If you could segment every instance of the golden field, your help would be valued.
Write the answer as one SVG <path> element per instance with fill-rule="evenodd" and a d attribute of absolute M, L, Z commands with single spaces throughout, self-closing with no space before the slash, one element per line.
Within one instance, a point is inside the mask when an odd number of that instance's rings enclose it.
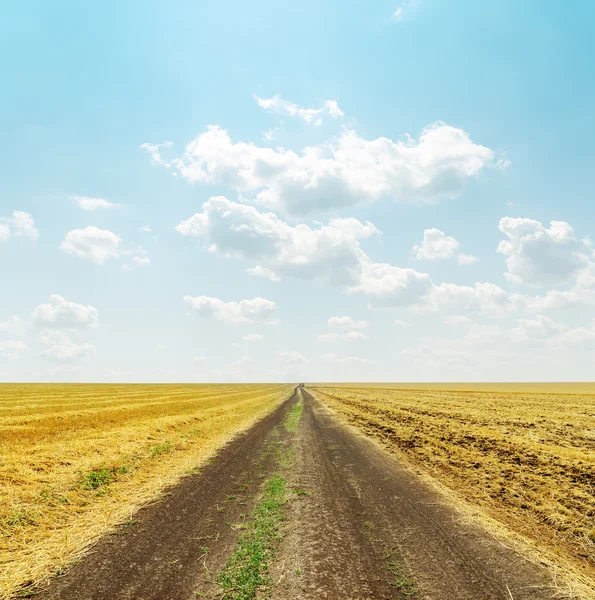
<path fill-rule="evenodd" d="M 308 386 L 321 401 L 365 434 L 376 439 L 389 449 L 414 459 L 414 464 L 462 498 L 525 540 L 538 556 L 561 568 L 577 586 L 595 593 L 595 386 L 591 384 L 523 384 L 447 384 L 451 389 L 430 389 L 428 384 L 398 384 L 409 389 L 397 389 L 396 384 L 355 384 L 327 387 L 331 383 Z"/>
<path fill-rule="evenodd" d="M 183 385 L 1 384 L 0 389 L 0 598 L 7 597 L 23 585 L 40 580 L 52 572 L 63 570 L 87 547 L 115 525 L 128 519 L 133 511 L 158 495 L 160 491 L 200 465 L 235 435 L 279 406 L 292 392 L 294 385 Z"/>

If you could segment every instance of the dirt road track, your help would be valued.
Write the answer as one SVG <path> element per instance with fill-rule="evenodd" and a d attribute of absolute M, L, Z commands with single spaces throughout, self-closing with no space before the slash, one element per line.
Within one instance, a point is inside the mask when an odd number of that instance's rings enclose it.
<path fill-rule="evenodd" d="M 370 441 L 339 423 L 329 410 L 303 390 L 304 410 L 295 433 L 279 427 L 290 406 L 298 401 L 298 395 L 227 446 L 199 474 L 186 478 L 163 499 L 133 516 L 134 523 L 103 539 L 69 574 L 52 580 L 47 588 L 36 597 L 42 600 L 187 600 L 198 597 L 221 598 L 215 579 L 231 552 L 240 532 L 229 525 L 240 522 L 254 505 L 259 493 L 259 482 L 277 467 L 267 448 L 271 441 L 294 446 L 294 460 L 286 475 L 292 488 L 305 491 L 286 503 L 287 521 L 272 573 L 274 585 L 270 595 L 276 600 L 314 599 L 351 600 L 395 598 L 416 598 L 433 600 L 539 600 L 562 597 L 553 587 L 547 573 L 467 522 L 432 489 Z"/>

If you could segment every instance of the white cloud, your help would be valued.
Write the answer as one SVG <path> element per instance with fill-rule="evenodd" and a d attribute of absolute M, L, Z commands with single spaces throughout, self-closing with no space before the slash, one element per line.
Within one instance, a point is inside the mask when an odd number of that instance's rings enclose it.
<path fill-rule="evenodd" d="M 58 345 L 62 344 L 69 343 L 71 340 L 70 336 L 60 330 L 47 328 L 40 331 L 37 337 L 38 342 L 44 345 Z"/>
<path fill-rule="evenodd" d="M 39 233 L 35 225 L 34 220 L 31 214 L 21 211 L 14 210 L 11 218 L 0 218 L 0 241 L 5 241 L 13 235 L 17 237 L 23 237 L 34 241 L 39 237 Z"/>
<path fill-rule="evenodd" d="M 564 328 L 553 320 L 542 315 L 537 315 L 535 319 L 519 319 L 517 322 L 517 327 L 511 330 L 510 333 L 513 339 L 520 341 L 524 340 L 541 339 L 550 338 L 558 335 Z"/>
<path fill-rule="evenodd" d="M 358 331 L 349 331 L 351 332 L 342 333 L 330 332 L 332 333 L 318 334 L 317 340 L 323 342 L 331 342 L 344 341 L 349 342 L 356 341 L 360 341 L 368 339 L 366 335 Z"/>
<path fill-rule="evenodd" d="M 575 238 L 574 230 L 568 223 L 561 221 L 552 221 L 548 230 L 540 222 L 533 219 L 504 217 L 500 220 L 499 228 L 509 238 L 500 242 L 497 251 L 507 256 L 506 262 L 508 269 L 506 277 L 514 282 L 541 286 L 564 283 L 573 280 L 581 270 L 589 266 L 589 251 L 588 244 Z"/>
<path fill-rule="evenodd" d="M 354 356 L 339 356 L 334 353 L 326 353 L 319 356 L 324 362 L 338 364 L 370 364 L 371 361 L 367 359 Z"/>
<path fill-rule="evenodd" d="M 243 142 L 233 143 L 227 132 L 218 126 L 210 126 L 207 131 L 188 144 L 182 157 L 167 163 L 161 159 L 158 148 L 153 145 L 143 145 L 159 163 L 171 168 L 190 181 L 225 185 L 246 194 L 252 194 L 256 203 L 296 215 L 303 215 L 316 210 L 326 210 L 374 202 L 383 197 L 391 197 L 396 201 L 412 203 L 431 203 L 461 195 L 466 179 L 477 176 L 485 167 L 503 166 L 494 160 L 494 151 L 474 143 L 463 130 L 441 123 L 434 123 L 425 128 L 417 141 L 408 136 L 396 142 L 384 137 L 369 141 L 359 137 L 355 131 L 346 130 L 332 142 L 304 148 L 299 154 L 291 150 L 266 148 Z"/>
<path fill-rule="evenodd" d="M 243 340 L 247 342 L 258 342 L 263 340 L 264 336 L 260 334 L 250 334 L 243 336 Z"/>
<path fill-rule="evenodd" d="M 400 327 L 411 327 L 411 324 L 402 320 L 397 319 L 393 321 L 393 323 L 394 325 Z"/>
<path fill-rule="evenodd" d="M 289 365 L 294 365 L 305 364 L 309 363 L 309 360 L 297 351 L 288 351 L 284 352 L 278 351 L 277 356 L 282 363 Z"/>
<path fill-rule="evenodd" d="M 16 315 L 14 315 L 5 321 L 0 321 L 0 332 L 6 332 L 14 334 L 19 334 L 23 332 L 25 328 L 26 324 L 21 318 Z"/>
<path fill-rule="evenodd" d="M 118 235 L 108 230 L 100 229 L 94 226 L 89 226 L 83 229 L 77 229 L 69 231 L 61 243 L 61 249 L 67 253 L 91 260 L 97 264 L 102 264 L 108 260 L 119 256 L 118 249 L 121 239 Z"/>
<path fill-rule="evenodd" d="M 76 362 L 90 358 L 95 355 L 95 350 L 94 346 L 88 343 L 84 343 L 78 344 L 69 339 L 68 339 L 42 352 L 41 356 L 48 361 L 57 362 Z"/>
<path fill-rule="evenodd" d="M 276 139 L 280 131 L 280 127 L 275 127 L 273 128 L 269 128 L 264 131 L 263 130 L 262 136 L 263 134 L 263 139 L 270 142 Z"/>
<path fill-rule="evenodd" d="M 152 228 L 150 226 L 146 225 L 139 227 L 139 231 L 141 232 L 148 233 L 152 232 Z"/>
<path fill-rule="evenodd" d="M 460 265 L 469 265 L 478 261 L 477 257 L 468 254 L 456 253 L 457 249 L 459 248 L 460 244 L 456 239 L 435 228 L 424 230 L 424 235 L 423 242 L 419 245 L 414 245 L 412 251 L 417 259 L 432 260 L 442 260 L 451 258 L 456 255 L 457 261 Z"/>
<path fill-rule="evenodd" d="M 0 357 L 7 359 L 14 360 L 18 359 L 25 353 L 30 351 L 30 349 L 24 342 L 17 340 L 7 340 L 5 341 L 0 341 Z"/>
<path fill-rule="evenodd" d="M 184 300 L 187 310 L 195 313 L 203 317 L 235 324 L 240 323 L 246 323 L 263 322 L 274 323 L 273 316 L 276 309 L 276 304 L 266 299 L 258 297 L 250 300 L 246 299 L 239 302 L 225 302 L 217 298 L 202 296 L 197 297 L 185 296 Z"/>
<path fill-rule="evenodd" d="M 135 256 L 132 258 L 132 262 L 137 266 L 142 267 L 147 266 L 151 263 L 150 259 L 146 256 Z"/>
<path fill-rule="evenodd" d="M 465 266 L 470 265 L 476 263 L 479 259 L 476 257 L 472 255 L 461 253 L 460 252 L 457 256 L 457 261 L 459 265 Z"/>
<path fill-rule="evenodd" d="M 166 141 L 160 144 L 143 143 L 140 147 L 148 152 L 155 163 L 169 167 L 170 163 L 167 162 L 162 159 L 160 151 L 163 148 L 169 148 L 173 146 L 173 143 L 169 141 Z"/>
<path fill-rule="evenodd" d="M 455 238 L 446 235 L 441 231 L 435 228 L 424 230 L 424 237 L 421 245 L 414 245 L 412 251 L 418 259 L 433 260 L 440 260 L 450 258 L 454 255 L 460 244 Z"/>
<path fill-rule="evenodd" d="M 256 267 L 248 271 L 252 274 L 263 276 L 276 280 L 284 276 L 291 276 L 343 285 L 357 281 L 365 255 L 359 245 L 358 240 L 372 236 L 379 231 L 370 223 L 362 223 L 352 218 L 331 220 L 328 225 L 315 228 L 302 224 L 293 227 L 273 214 L 260 212 L 253 207 L 230 201 L 223 197 L 213 197 L 203 204 L 203 211 L 180 223 L 176 228 L 181 235 L 201 237 L 210 250 L 229 257 L 244 258 L 257 263 Z"/>
<path fill-rule="evenodd" d="M 58 295 L 50 295 L 48 299 L 48 303 L 38 305 L 33 312 L 32 316 L 34 323 L 41 326 L 50 327 L 80 328 L 90 326 L 92 327 L 97 326 L 99 321 L 97 309 L 91 305 L 86 306 L 69 301 Z"/>
<path fill-rule="evenodd" d="M 409 306 L 423 303 L 434 286 L 428 274 L 418 272 L 412 269 L 396 267 L 388 264 L 368 262 L 364 264 L 359 282 L 347 291 L 352 294 L 364 294 L 369 300 L 371 307 L 376 308 L 395 306 Z"/>
<path fill-rule="evenodd" d="M 451 315 L 444 317 L 443 321 L 446 325 L 455 327 L 466 326 L 471 325 L 473 321 L 468 317 L 461 315 Z"/>
<path fill-rule="evenodd" d="M 369 322 L 365 320 L 356 321 L 352 317 L 346 316 L 340 317 L 332 317 L 328 319 L 328 326 L 331 328 L 356 330 L 357 329 L 364 329 L 369 326 Z"/>
<path fill-rule="evenodd" d="M 115 203 L 110 202 L 102 198 L 94 198 L 82 196 L 71 196 L 71 200 L 72 200 L 82 209 L 86 211 L 93 212 L 97 210 L 112 209 L 119 208 L 120 205 Z"/>
<path fill-rule="evenodd" d="M 332 100 L 325 101 L 321 107 L 317 109 L 307 109 L 283 99 L 278 94 L 270 98 L 264 98 L 256 97 L 257 102 L 260 107 L 266 110 L 293 117 L 296 117 L 308 124 L 312 124 L 319 127 L 323 121 L 323 116 L 328 116 L 334 119 L 345 116 L 343 112 L 339 107 L 336 101 Z"/>
<path fill-rule="evenodd" d="M 199 363 L 205 362 L 207 359 L 207 357 L 202 355 L 200 356 L 193 356 L 193 360 Z"/>
<path fill-rule="evenodd" d="M 397 22 L 402 20 L 403 16 L 403 6 L 399 6 L 394 12 L 392 16 L 392 18 L 393 22 Z"/>

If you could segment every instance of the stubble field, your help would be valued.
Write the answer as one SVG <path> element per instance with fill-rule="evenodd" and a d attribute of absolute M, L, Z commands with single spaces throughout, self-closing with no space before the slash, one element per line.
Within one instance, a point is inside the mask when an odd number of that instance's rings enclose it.
<path fill-rule="evenodd" d="M 321 401 L 368 436 L 375 438 L 390 450 L 414 459 L 414 464 L 472 505 L 481 507 L 482 513 L 504 525 L 536 550 L 536 555 L 561 567 L 579 582 L 595 585 L 595 390 L 592 384 L 523 385 L 520 389 L 513 384 L 505 386 L 451 385 L 442 390 L 419 384 L 402 390 L 390 385 L 352 384 L 348 385 L 319 384 L 310 388 Z"/>
<path fill-rule="evenodd" d="M 117 523 L 123 522 L 140 506 L 156 497 L 159 491 L 203 463 L 231 438 L 276 408 L 291 395 L 294 385 L 47 385 L 5 384 L 0 386 L 0 598 L 7 596 L 24 584 L 39 580 L 58 568 L 64 572 L 82 551 Z"/>

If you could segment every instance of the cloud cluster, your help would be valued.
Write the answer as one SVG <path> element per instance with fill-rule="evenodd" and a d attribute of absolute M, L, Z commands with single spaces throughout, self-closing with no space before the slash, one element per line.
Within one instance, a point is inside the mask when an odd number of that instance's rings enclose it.
<path fill-rule="evenodd" d="M 541 286 L 564 284 L 575 279 L 581 270 L 589 267 L 589 242 L 577 240 L 573 229 L 568 223 L 561 221 L 551 221 L 549 229 L 538 221 L 526 218 L 517 218 L 505 217 L 500 220 L 499 229 L 509 238 L 500 242 L 496 250 L 506 256 L 507 272 L 506 277 L 513 282 Z"/>
<path fill-rule="evenodd" d="M 463 130 L 438 122 L 425 127 L 417 140 L 407 136 L 396 142 L 387 138 L 364 140 L 354 131 L 346 130 L 331 142 L 303 148 L 299 153 L 282 148 L 274 149 L 257 146 L 253 143 L 233 142 L 227 132 L 219 126 L 212 126 L 187 145 L 182 157 L 167 162 L 161 158 L 159 145 L 142 144 L 155 161 L 174 170 L 189 181 L 223 185 L 248 195 L 258 204 L 293 215 L 304 215 L 319 210 L 328 210 L 375 202 L 385 196 L 397 201 L 412 203 L 432 203 L 461 195 L 466 180 L 476 176 L 486 167 L 500 165 L 491 149 L 474 143 Z"/>
<path fill-rule="evenodd" d="M 144 267 L 150 265 L 151 261 L 146 250 L 139 246 L 123 250 L 120 245 L 122 240 L 120 236 L 109 230 L 98 228 L 94 226 L 88 226 L 82 229 L 75 229 L 67 232 L 60 246 L 65 253 L 89 260 L 100 266 L 110 260 L 130 258 L 130 263 L 123 264 L 121 268 L 128 269 L 135 267 Z"/>
<path fill-rule="evenodd" d="M 51 346 L 41 353 L 42 358 L 52 362 L 65 363 L 72 363 L 81 361 L 95 356 L 95 347 L 87 342 L 77 343 L 72 340 L 70 336 L 61 331 L 50 330 L 41 332 L 38 337 L 38 341 L 42 344 Z"/>
<path fill-rule="evenodd" d="M 119 236 L 109 230 L 100 229 L 94 226 L 88 226 L 83 229 L 77 229 L 69 231 L 61 243 L 61 249 L 66 253 L 90 260 L 96 264 L 100 265 L 111 259 L 116 259 L 119 255 L 118 250 L 121 240 Z"/>
<path fill-rule="evenodd" d="M 80 328 L 87 327 L 96 327 L 99 322 L 98 312 L 96 308 L 90 305 L 87 306 L 69 301 L 59 295 L 54 294 L 49 296 L 47 303 L 43 303 L 37 306 L 32 314 L 33 321 L 36 325 L 46 327 Z"/>
<path fill-rule="evenodd" d="M 298 105 L 283 99 L 278 94 L 270 98 L 264 98 L 256 97 L 257 102 L 260 107 L 266 110 L 280 114 L 298 118 L 308 124 L 312 124 L 319 127 L 323 121 L 323 116 L 328 116 L 334 119 L 345 116 L 343 112 L 339 107 L 336 101 L 332 100 L 325 101 L 321 107 L 317 109 L 310 108 L 308 109 L 303 108 Z"/>
<path fill-rule="evenodd" d="M 39 233 L 36 227 L 32 215 L 26 212 L 14 210 L 11 217 L 0 218 L 0 241 L 5 241 L 13 236 L 18 237 L 22 237 L 34 241 L 39 237 Z"/>
<path fill-rule="evenodd" d="M 357 242 L 376 234 L 377 230 L 371 223 L 362 223 L 352 218 L 331 220 L 328 225 L 314 228 L 304 224 L 292 226 L 272 213 L 259 211 L 254 207 L 228 200 L 223 197 L 213 197 L 203 204 L 201 212 L 180 223 L 176 228 L 182 235 L 202 238 L 209 249 L 224 256 L 247 259 L 257 264 L 248 272 L 275 280 L 289 276 L 346 286 L 357 281 L 365 255 Z"/>
<path fill-rule="evenodd" d="M 424 230 L 424 237 L 422 243 L 413 246 L 412 251 L 416 258 L 430 261 L 448 259 L 456 256 L 459 264 L 464 265 L 469 265 L 475 263 L 478 259 L 471 255 L 456 252 L 461 244 L 456 239 L 435 228 Z"/>
<path fill-rule="evenodd" d="M 359 330 L 367 328 L 369 325 L 369 321 L 363 320 L 356 321 L 352 317 L 348 316 L 342 316 L 340 317 L 330 317 L 327 322 L 329 328 L 344 329 Z"/>
<path fill-rule="evenodd" d="M 184 302 L 188 311 L 197 314 L 202 317 L 216 320 L 233 324 L 252 323 L 258 322 L 275 324 L 274 315 L 276 308 L 276 304 L 269 300 L 262 298 L 245 299 L 238 302 L 235 301 L 225 302 L 217 298 L 204 296 L 193 297 L 189 296 L 184 296 Z"/>
<path fill-rule="evenodd" d="M 22 357 L 22 355 L 30 351 L 30 348 L 23 342 L 19 340 L 6 340 L 4 341 L 0 341 L 0 357 L 10 360 L 16 360 Z"/>

